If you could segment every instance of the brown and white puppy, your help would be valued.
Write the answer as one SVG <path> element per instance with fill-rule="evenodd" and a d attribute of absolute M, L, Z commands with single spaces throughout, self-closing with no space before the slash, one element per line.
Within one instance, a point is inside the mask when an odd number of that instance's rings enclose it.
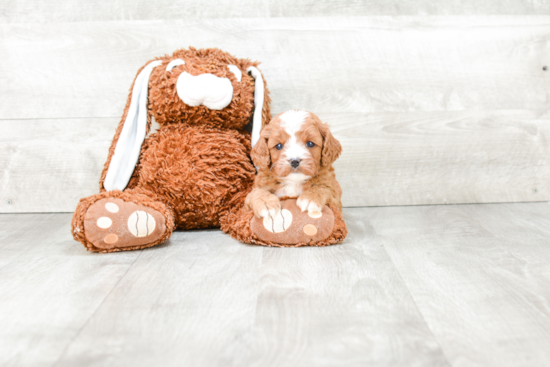
<path fill-rule="evenodd" d="M 317 116 L 310 112 L 299 110 L 292 110 L 280 114 L 271 121 L 262 131 L 259 140 L 252 150 L 251 155 L 253 161 L 258 170 L 253 189 L 246 198 L 245 205 L 254 212 L 257 217 L 275 216 L 279 213 L 281 208 L 279 197 L 297 197 L 297 204 L 303 212 L 307 210 L 310 213 L 321 211 L 325 203 L 341 210 L 341 198 L 342 190 L 336 179 L 332 164 L 338 157 L 342 151 L 341 144 L 332 135 L 327 124 L 323 123 Z"/>

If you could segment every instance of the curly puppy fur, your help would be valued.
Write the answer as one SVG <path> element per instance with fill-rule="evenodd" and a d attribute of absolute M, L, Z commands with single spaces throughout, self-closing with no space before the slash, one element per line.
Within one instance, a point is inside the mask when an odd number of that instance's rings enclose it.
<path fill-rule="evenodd" d="M 298 197 L 297 205 L 304 211 L 319 211 L 323 205 L 329 204 L 341 211 L 342 206 L 341 201 L 342 190 L 336 179 L 332 163 L 340 156 L 342 149 L 340 143 L 333 136 L 327 124 L 322 123 L 320 119 L 312 113 L 304 111 L 295 110 L 280 114 L 269 123 L 262 131 L 260 139 L 252 151 L 252 158 L 259 170 L 254 185 L 254 190 L 247 196 L 246 205 L 262 218 L 266 213 L 261 211 L 266 207 L 277 210 L 277 199 L 284 196 Z"/>
<path fill-rule="evenodd" d="M 152 115 L 161 127 L 157 132 L 146 137 L 139 158 L 127 187 L 122 191 L 105 191 L 104 182 L 130 107 L 132 96 L 130 92 L 122 118 L 116 130 L 100 180 L 100 193 L 81 200 L 74 214 L 72 225 L 74 238 L 89 250 L 106 252 L 137 249 L 153 246 L 166 240 L 175 228 L 191 229 L 196 228 L 217 227 L 231 208 L 240 207 L 253 184 L 255 170 L 250 158 L 250 135 L 245 129 L 257 107 L 254 103 L 255 79 L 246 72 L 250 66 L 258 67 L 258 63 L 245 59 L 239 59 L 218 49 L 202 49 L 188 48 L 150 61 L 138 71 L 137 76 L 151 61 L 160 60 L 161 64 L 153 69 L 149 81 L 147 112 L 147 134 L 150 132 Z M 162 213 L 166 219 L 167 233 L 153 243 L 141 246 L 102 250 L 97 248 L 86 239 L 83 222 L 87 210 L 94 202 L 106 197 L 116 197 L 152 208 Z M 184 72 L 197 76 L 206 73 L 229 79 L 233 88 L 233 95 L 230 104 L 219 110 L 214 110 L 202 105 L 192 107 L 184 103 L 178 96 L 176 85 L 179 75 Z M 269 93 L 265 86 L 262 110 L 262 127 L 271 119 Z M 180 59 L 186 62 L 167 72 L 166 67 L 171 61 Z M 228 65 L 235 65 L 242 73 L 241 81 L 228 69 Z"/>
<path fill-rule="evenodd" d="M 289 246 L 263 241 L 254 235 L 250 229 L 250 221 L 253 215 L 261 218 L 278 212 L 281 208 L 280 201 L 286 198 L 297 198 L 297 204 L 302 211 L 315 212 L 320 211 L 324 205 L 330 206 L 335 216 L 335 227 L 332 234 L 326 240 L 316 243 L 300 243 L 290 246 L 295 247 L 308 245 L 323 246 L 340 242 L 346 237 L 347 231 L 343 218 L 341 200 L 342 190 L 336 179 L 332 163 L 340 156 L 342 149 L 340 143 L 333 137 L 327 124 L 322 123 L 320 119 L 312 113 L 298 110 L 294 110 L 280 114 L 264 127 L 258 142 L 252 150 L 252 158 L 259 171 L 255 180 L 253 190 L 247 195 L 244 208 L 237 212 L 228 214 L 222 229 L 241 241 L 272 246 Z"/>

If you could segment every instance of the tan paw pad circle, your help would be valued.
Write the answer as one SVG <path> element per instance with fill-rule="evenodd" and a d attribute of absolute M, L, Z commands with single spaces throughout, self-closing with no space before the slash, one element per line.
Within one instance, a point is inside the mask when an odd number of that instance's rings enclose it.
<path fill-rule="evenodd" d="M 322 216 L 322 212 L 320 211 L 315 211 L 313 212 L 308 212 L 309 217 L 317 219 L 317 218 L 321 218 Z"/>
<path fill-rule="evenodd" d="M 119 207 L 115 203 L 109 202 L 108 201 L 105 205 L 106 210 L 112 213 L 117 213 L 119 211 Z"/>
<path fill-rule="evenodd" d="M 303 227 L 303 231 L 306 235 L 311 236 L 313 236 L 317 234 L 318 231 L 317 230 L 316 226 L 312 224 L 307 224 Z"/>
<path fill-rule="evenodd" d="M 134 236 L 139 237 L 143 237 L 147 236 L 152 233 L 155 229 L 156 224 L 154 219 L 152 215 L 143 211 L 136 211 L 132 213 L 128 219 L 128 229 Z"/>
<path fill-rule="evenodd" d="M 117 242 L 118 240 L 118 236 L 115 234 L 109 234 L 104 238 L 104 242 L 108 244 L 113 244 Z"/>
<path fill-rule="evenodd" d="M 111 227 L 112 223 L 112 221 L 110 218 L 106 217 L 100 217 L 97 221 L 97 227 L 105 229 Z"/>

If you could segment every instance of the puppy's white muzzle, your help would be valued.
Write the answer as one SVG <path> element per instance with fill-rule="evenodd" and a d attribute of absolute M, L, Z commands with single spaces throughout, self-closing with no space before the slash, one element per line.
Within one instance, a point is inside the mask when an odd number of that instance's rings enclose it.
<path fill-rule="evenodd" d="M 176 86 L 178 95 L 183 102 L 190 106 L 196 106 L 203 105 L 212 110 L 220 110 L 228 106 L 232 99 L 233 93 L 233 88 L 229 78 L 221 78 L 209 73 L 194 76 L 184 71 L 179 77 Z"/>

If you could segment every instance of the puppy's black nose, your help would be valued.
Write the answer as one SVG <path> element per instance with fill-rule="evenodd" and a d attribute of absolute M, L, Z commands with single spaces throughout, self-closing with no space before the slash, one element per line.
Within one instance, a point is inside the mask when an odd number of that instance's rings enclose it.
<path fill-rule="evenodd" d="M 301 159 L 290 159 L 289 161 L 291 166 L 294 168 L 297 168 L 299 165 L 301 161 Z"/>

